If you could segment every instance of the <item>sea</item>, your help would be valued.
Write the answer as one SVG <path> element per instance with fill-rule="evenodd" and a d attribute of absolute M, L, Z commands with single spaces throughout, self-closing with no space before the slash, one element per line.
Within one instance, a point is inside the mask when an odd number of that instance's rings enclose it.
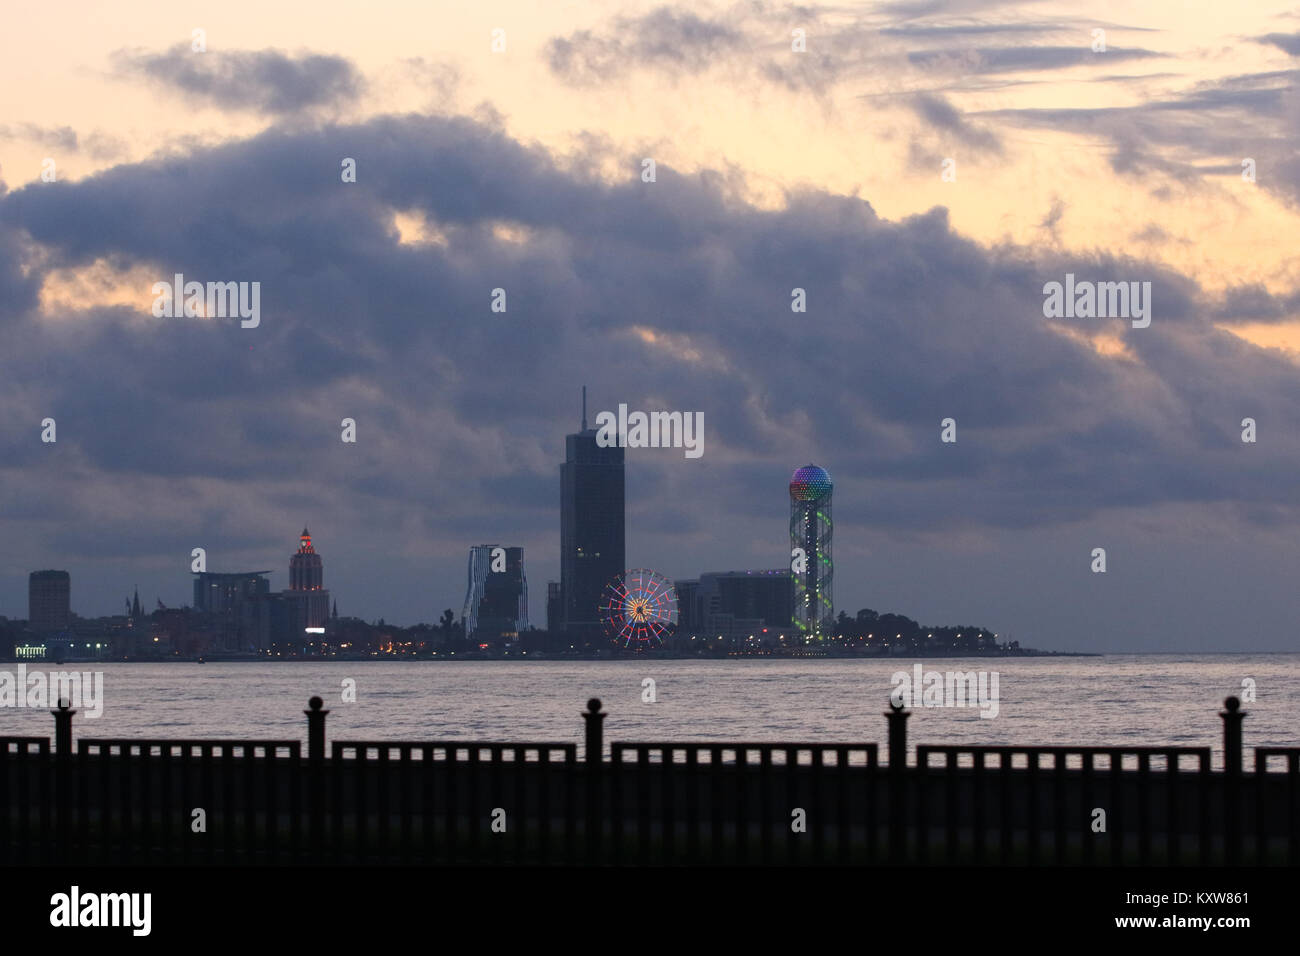
<path fill-rule="evenodd" d="M 1131 746 L 1211 746 L 1221 762 L 1222 706 L 1229 694 L 1244 699 L 1244 746 L 1300 746 L 1300 654 L 1112 655 L 1097 657 L 647 660 L 587 661 L 380 661 L 27 664 L 28 671 L 78 670 L 103 672 L 102 714 L 95 719 L 80 713 L 73 719 L 75 737 L 174 739 L 305 739 L 307 699 L 320 695 L 328 712 L 328 740 L 467 740 L 517 742 L 582 742 L 585 702 L 598 697 L 606 714 L 605 741 L 867 742 L 887 740 L 885 713 L 899 671 L 911 679 L 917 662 L 925 672 L 984 671 L 998 676 L 998 715 L 984 718 L 976 706 L 913 707 L 908 723 L 909 743 Z M 53 719 L 45 709 L 0 706 L 0 735 L 53 736 Z M 15 673 L 18 665 L 0 663 L 0 670 Z"/>

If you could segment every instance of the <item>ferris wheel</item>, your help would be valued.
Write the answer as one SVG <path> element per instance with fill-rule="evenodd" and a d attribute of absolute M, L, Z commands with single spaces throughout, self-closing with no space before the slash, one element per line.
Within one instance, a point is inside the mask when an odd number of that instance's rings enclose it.
<path fill-rule="evenodd" d="M 632 569 L 624 572 L 606 585 L 600 607 L 601 620 L 608 635 L 624 647 L 638 650 L 658 646 L 675 627 L 678 620 L 677 595 L 671 581 L 657 572 L 647 569 Z"/>

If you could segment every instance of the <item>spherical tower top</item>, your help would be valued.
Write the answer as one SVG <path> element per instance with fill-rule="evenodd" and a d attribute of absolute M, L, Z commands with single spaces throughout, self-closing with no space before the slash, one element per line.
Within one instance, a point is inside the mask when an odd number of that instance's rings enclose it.
<path fill-rule="evenodd" d="M 808 464 L 795 471 L 790 481 L 789 490 L 791 499 L 797 501 L 818 501 L 830 495 L 833 489 L 833 482 L 828 472 L 819 466 Z"/>

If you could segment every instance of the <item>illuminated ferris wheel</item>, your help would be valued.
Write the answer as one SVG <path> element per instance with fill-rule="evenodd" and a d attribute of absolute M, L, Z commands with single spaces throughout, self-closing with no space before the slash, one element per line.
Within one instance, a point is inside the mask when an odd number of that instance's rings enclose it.
<path fill-rule="evenodd" d="M 601 620 L 609 637 L 624 647 L 638 650 L 658 646 L 674 629 L 678 620 L 677 595 L 672 583 L 663 575 L 648 569 L 632 569 L 625 572 L 606 585 L 600 607 Z"/>

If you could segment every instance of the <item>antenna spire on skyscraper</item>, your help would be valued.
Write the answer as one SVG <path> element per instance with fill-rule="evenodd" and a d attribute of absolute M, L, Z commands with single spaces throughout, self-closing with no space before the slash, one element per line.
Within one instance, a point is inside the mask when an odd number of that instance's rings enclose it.
<path fill-rule="evenodd" d="M 588 430 L 587 419 L 586 385 L 582 386 L 582 420 L 581 431 L 585 432 Z"/>

